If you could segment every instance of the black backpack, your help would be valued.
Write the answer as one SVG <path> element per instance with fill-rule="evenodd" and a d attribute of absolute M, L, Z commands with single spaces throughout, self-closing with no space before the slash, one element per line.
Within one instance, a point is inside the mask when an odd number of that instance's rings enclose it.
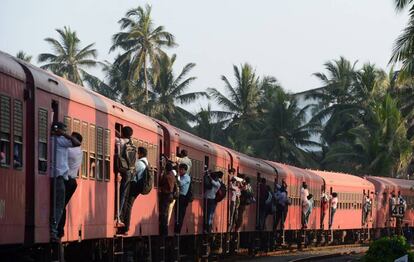
<path fill-rule="evenodd" d="M 139 160 L 142 161 L 145 165 L 146 166 L 145 168 L 142 175 L 141 184 L 141 189 L 139 193 L 143 194 L 144 195 L 148 194 L 152 189 L 154 182 L 154 172 L 153 168 L 149 165 L 147 165 L 143 160 Z"/>
<path fill-rule="evenodd" d="M 126 173 L 129 171 L 134 171 L 135 169 L 136 160 L 137 152 L 137 148 L 132 142 L 130 138 L 129 141 L 123 145 L 123 148 L 121 149 L 120 162 L 120 172 L 122 173 Z"/>

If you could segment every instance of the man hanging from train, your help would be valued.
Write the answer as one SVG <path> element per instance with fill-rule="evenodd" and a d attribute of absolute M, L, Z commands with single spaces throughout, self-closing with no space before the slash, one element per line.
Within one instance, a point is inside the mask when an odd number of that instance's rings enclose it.
<path fill-rule="evenodd" d="M 207 224 L 205 226 L 205 230 L 208 234 L 212 232 L 212 227 L 214 218 L 215 210 L 217 205 L 216 194 L 218 190 L 219 190 L 221 185 L 220 180 L 224 174 L 220 171 L 216 172 L 212 172 L 212 173 L 208 175 L 210 177 L 211 181 L 211 188 L 208 188 L 205 192 L 207 217 L 206 215 Z"/>
<path fill-rule="evenodd" d="M 229 231 L 232 231 L 237 217 L 237 213 L 240 203 L 240 195 L 241 191 L 240 188 L 240 184 L 243 180 L 239 178 L 235 175 L 235 170 L 236 169 L 233 168 L 229 169 L 230 183 L 229 191 L 231 194 L 230 200 L 229 221 Z"/>
<path fill-rule="evenodd" d="M 180 193 L 179 195 L 178 202 L 176 205 L 176 219 L 175 228 L 174 230 L 176 234 L 180 234 L 185 215 L 188 204 L 189 203 L 187 195 L 188 195 L 191 183 L 191 179 L 188 173 L 187 174 L 188 168 L 189 167 L 185 164 L 181 163 L 178 168 L 179 178 Z"/>
<path fill-rule="evenodd" d="M 366 225 L 369 214 L 371 211 L 372 205 L 371 198 L 370 200 L 369 195 L 366 195 L 364 200 L 363 209 L 363 220 L 362 222 L 364 227 Z"/>
<path fill-rule="evenodd" d="M 130 220 L 132 208 L 134 202 L 138 195 L 142 192 L 144 172 L 149 172 L 148 168 L 149 163 L 147 159 L 147 149 L 143 147 L 138 147 L 137 151 L 138 153 L 138 160 L 135 161 L 135 171 L 132 175 L 125 190 L 125 197 L 120 216 L 120 220 L 121 220 L 124 226 L 118 227 L 118 234 L 124 234 L 128 232 L 130 224 Z"/>
<path fill-rule="evenodd" d="M 326 193 L 325 188 L 326 187 L 323 187 L 321 197 L 321 211 L 320 228 L 323 229 L 324 229 L 325 223 L 324 223 L 326 215 L 328 212 L 330 196 Z"/>
<path fill-rule="evenodd" d="M 50 232 L 50 238 L 51 242 L 56 242 L 60 241 L 58 229 L 58 223 L 60 222 L 65 206 L 65 182 L 68 178 L 69 165 L 68 164 L 68 149 L 72 147 L 77 147 L 81 144 L 77 138 L 66 134 L 66 125 L 61 122 L 54 122 L 51 127 L 52 143 L 52 168 L 51 177 L 52 175 L 51 184 L 51 201 L 52 207 L 51 211 Z"/>
<path fill-rule="evenodd" d="M 331 203 L 330 214 L 329 225 L 329 229 L 331 229 L 334 221 L 334 216 L 336 212 L 338 204 L 338 194 L 335 192 L 332 193 Z"/>
<path fill-rule="evenodd" d="M 173 172 L 173 165 L 171 161 L 167 161 L 165 165 L 165 169 L 160 179 L 159 184 L 159 192 L 160 190 L 159 196 L 160 230 L 160 235 L 164 236 L 168 236 L 168 217 L 170 205 L 175 199 L 179 197 L 179 187 L 176 181 L 175 176 Z"/>
<path fill-rule="evenodd" d="M 58 225 L 58 237 L 60 238 L 64 236 L 64 228 L 66 221 L 66 207 L 77 187 L 76 179 L 78 175 L 79 170 L 82 163 L 82 150 L 80 144 L 79 146 L 68 148 L 68 164 L 69 168 L 68 175 L 68 180 L 65 180 L 65 207 L 63 210 L 62 216 Z M 75 137 L 81 144 L 83 139 L 81 135 L 77 132 L 73 132 L 71 136 Z"/>
<path fill-rule="evenodd" d="M 121 131 L 121 137 L 116 137 L 115 154 L 115 172 L 121 174 L 121 180 L 119 188 L 118 203 L 117 222 L 117 226 L 121 227 L 125 226 L 123 222 L 120 217 L 120 214 L 125 201 L 126 196 L 129 194 L 130 188 L 130 183 L 133 176 L 135 172 L 135 168 L 137 150 L 136 146 L 132 142 L 131 138 L 133 134 L 133 129 L 128 126 L 124 126 Z"/>

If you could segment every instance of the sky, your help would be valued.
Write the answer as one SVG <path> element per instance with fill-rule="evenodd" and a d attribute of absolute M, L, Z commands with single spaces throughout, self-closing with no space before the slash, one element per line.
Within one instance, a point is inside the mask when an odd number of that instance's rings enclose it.
<path fill-rule="evenodd" d="M 233 66 L 248 62 L 255 68 L 258 75 L 270 75 L 276 77 L 286 90 L 297 92 L 319 87 L 321 83 L 311 74 L 323 71 L 323 63 L 344 56 L 352 61 L 358 60 L 360 65 L 369 61 L 386 69 L 394 42 L 405 26 L 407 19 L 407 13 L 396 13 L 393 4 L 393 0 L 258 0 L 254 1 L 240 0 L 168 0 L 146 1 L 108 0 L 38 0 L 34 1 L 20 0 L 2 0 L 0 11 L 0 50 L 13 55 L 22 50 L 36 57 L 39 53 L 52 51 L 43 38 L 50 37 L 57 38 L 56 28 L 70 27 L 77 32 L 83 46 L 94 42 L 98 51 L 98 59 L 112 61 L 116 53 L 109 53 L 112 35 L 120 30 L 118 20 L 123 17 L 127 10 L 148 3 L 152 5 L 154 22 L 175 35 L 178 46 L 167 52 L 177 54 L 175 70 L 180 71 L 186 63 L 194 62 L 196 66 L 189 76 L 197 76 L 196 80 L 189 91 L 201 91 L 211 86 L 224 91 L 220 76 L 224 75 L 233 80 Z M 95 75 L 102 76 L 98 70 L 91 70 Z"/>

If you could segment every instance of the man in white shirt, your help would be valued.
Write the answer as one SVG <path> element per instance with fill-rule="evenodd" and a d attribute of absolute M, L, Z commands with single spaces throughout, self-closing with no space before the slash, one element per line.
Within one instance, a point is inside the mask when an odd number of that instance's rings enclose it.
<path fill-rule="evenodd" d="M 65 207 L 63 210 L 62 216 L 58 225 L 58 237 L 60 238 L 64 236 L 64 228 L 66 220 L 66 207 L 77 187 L 76 177 L 77 179 L 79 169 L 82 163 L 82 150 L 80 144 L 79 146 L 68 148 L 68 165 L 69 169 L 68 174 L 68 180 L 64 180 L 65 186 Z M 82 144 L 82 135 L 76 132 L 73 132 L 71 136 L 76 138 Z"/>
<path fill-rule="evenodd" d="M 211 189 L 206 190 L 205 195 L 206 200 L 207 204 L 207 220 L 206 231 L 211 234 L 213 222 L 215 210 L 217 205 L 216 198 L 216 194 L 220 187 L 221 186 L 220 179 L 223 175 L 224 174 L 221 171 L 210 173 L 212 185 Z"/>
<path fill-rule="evenodd" d="M 177 208 L 177 218 L 175 226 L 175 232 L 176 234 L 180 234 L 183 222 L 188 204 L 188 200 L 186 196 L 187 196 L 189 189 L 191 181 L 191 179 L 188 173 L 188 168 L 186 164 L 180 164 L 178 168 L 178 172 L 180 176 L 179 182 L 180 192 Z"/>
<path fill-rule="evenodd" d="M 338 194 L 335 192 L 332 193 L 331 204 L 331 210 L 329 224 L 329 229 L 331 229 L 333 224 L 334 216 L 337 209 L 338 201 Z"/>
<path fill-rule="evenodd" d="M 80 142 L 76 138 L 66 134 L 66 124 L 59 122 L 54 122 L 51 127 L 52 143 L 52 157 L 51 184 L 51 205 L 50 238 L 51 242 L 58 242 L 60 239 L 58 235 L 58 223 L 60 222 L 65 205 L 65 185 L 64 181 L 68 179 L 68 173 L 69 169 L 68 162 L 68 148 L 79 146 Z"/>
<path fill-rule="evenodd" d="M 125 196 L 125 200 L 122 208 L 120 218 L 124 225 L 125 226 L 118 229 L 118 233 L 123 234 L 128 232 L 130 224 L 130 219 L 132 207 L 135 200 L 140 192 L 135 190 L 136 187 L 132 185 L 135 182 L 138 186 L 139 189 L 141 186 L 143 174 L 149 163 L 147 159 L 147 149 L 143 147 L 138 147 L 137 151 L 138 153 L 138 159 L 135 164 L 136 175 L 132 179 L 131 188 L 130 187 L 129 194 Z"/>

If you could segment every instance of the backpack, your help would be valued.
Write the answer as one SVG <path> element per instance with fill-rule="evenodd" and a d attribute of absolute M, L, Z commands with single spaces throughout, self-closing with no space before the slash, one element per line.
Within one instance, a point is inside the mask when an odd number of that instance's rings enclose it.
<path fill-rule="evenodd" d="M 144 195 L 148 194 L 152 189 L 154 182 L 154 172 L 153 168 L 149 165 L 147 165 L 143 160 L 139 160 L 142 161 L 144 163 L 146 167 L 145 168 L 142 175 L 141 188 L 140 193 Z"/>
<path fill-rule="evenodd" d="M 125 174 L 129 171 L 133 171 L 135 170 L 135 166 L 137 153 L 137 147 L 133 144 L 131 139 L 129 139 L 127 143 L 124 144 L 121 150 L 120 161 L 120 172 Z"/>
<path fill-rule="evenodd" d="M 227 188 L 225 184 L 224 183 L 220 181 L 220 186 L 217 192 L 216 191 L 216 195 L 215 199 L 217 203 L 218 202 L 222 201 L 225 197 L 227 192 Z"/>
<path fill-rule="evenodd" d="M 269 190 L 267 196 L 267 197 L 265 201 L 265 205 L 267 206 L 271 204 L 273 199 L 273 196 L 271 192 Z"/>
<path fill-rule="evenodd" d="M 253 199 L 254 199 L 252 194 L 253 193 L 248 190 L 243 190 L 241 191 L 240 200 L 240 204 L 243 205 L 249 205 L 254 202 Z"/>

